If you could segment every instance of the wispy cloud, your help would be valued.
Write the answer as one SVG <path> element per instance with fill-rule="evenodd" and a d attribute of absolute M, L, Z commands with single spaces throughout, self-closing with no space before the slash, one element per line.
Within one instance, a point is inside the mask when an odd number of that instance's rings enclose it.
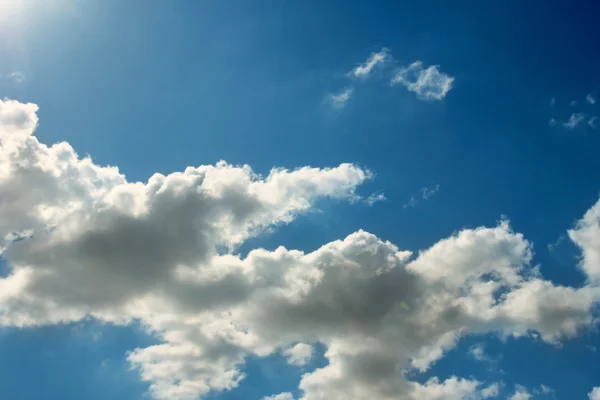
<path fill-rule="evenodd" d="M 424 187 L 419 190 L 420 196 L 411 195 L 408 201 L 404 206 L 404 208 L 412 207 L 416 207 L 421 200 L 427 200 L 430 198 L 440 190 L 439 184 L 429 187 Z"/>
<path fill-rule="evenodd" d="M 553 96 L 549 101 L 550 102 L 548 102 L 550 106 L 554 106 L 556 104 L 556 100 Z"/>
<path fill-rule="evenodd" d="M 25 82 L 26 78 L 25 74 L 19 71 L 15 71 L 7 74 L 0 74 L 0 81 L 6 81 L 18 84 Z"/>
<path fill-rule="evenodd" d="M 468 355 L 475 360 L 482 363 L 487 364 L 490 371 L 498 370 L 498 365 L 501 360 L 501 356 L 497 357 L 493 357 L 487 354 L 484 343 L 477 343 L 469 348 Z M 502 372 L 502 370 L 499 371 Z"/>
<path fill-rule="evenodd" d="M 440 187 L 439 184 L 436 184 L 436 185 L 429 188 L 425 187 L 421 189 L 422 197 L 424 199 L 429 199 L 430 197 L 438 192 Z"/>
<path fill-rule="evenodd" d="M 388 49 L 384 48 L 381 51 L 372 53 L 368 59 L 363 63 L 354 68 L 349 74 L 355 77 L 363 79 L 368 77 L 371 73 L 375 67 L 388 61 L 391 60 L 391 57 Z"/>
<path fill-rule="evenodd" d="M 368 196 L 365 200 L 366 203 L 370 206 L 374 205 L 375 203 L 387 200 L 387 199 L 383 193 L 378 193 L 380 194 L 372 194 Z"/>
<path fill-rule="evenodd" d="M 423 100 L 442 100 L 452 88 L 453 83 L 455 78 L 439 71 L 439 66 L 435 65 L 424 68 L 422 61 L 415 61 L 407 67 L 402 67 L 396 71 L 390 82 L 391 85 L 395 85 L 400 84 L 406 87 L 410 91 L 416 93 L 417 97 Z"/>
<path fill-rule="evenodd" d="M 567 129 L 573 129 L 579 125 L 585 118 L 585 114 L 581 112 L 572 113 L 568 121 L 562 123 L 562 126 Z"/>
<path fill-rule="evenodd" d="M 586 100 L 589 104 L 593 104 L 592 105 L 596 103 L 596 99 L 591 95 L 593 94 L 589 94 L 586 96 Z"/>
<path fill-rule="evenodd" d="M 595 129 L 597 127 L 596 122 L 598 119 L 598 117 L 594 116 L 588 120 L 588 124 L 590 128 Z"/>
<path fill-rule="evenodd" d="M 352 96 L 355 89 L 351 87 L 347 87 L 340 92 L 333 94 L 329 94 L 329 100 L 333 107 L 337 109 L 341 109 L 345 107 L 346 104 Z"/>

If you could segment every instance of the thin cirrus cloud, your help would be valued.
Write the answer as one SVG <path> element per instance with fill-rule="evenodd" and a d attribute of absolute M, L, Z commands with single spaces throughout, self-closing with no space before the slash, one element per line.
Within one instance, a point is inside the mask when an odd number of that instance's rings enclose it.
<path fill-rule="evenodd" d="M 404 67 L 397 68 L 391 73 L 391 77 L 386 78 L 391 86 L 401 86 L 414 93 L 419 100 L 426 101 L 438 101 L 444 99 L 448 92 L 452 89 L 455 78 L 447 74 L 440 71 L 438 65 L 434 65 L 427 67 L 420 61 L 416 61 Z M 376 69 L 382 69 L 387 72 L 386 65 L 390 65 L 396 63 L 389 49 L 384 48 L 378 52 L 374 52 L 363 62 L 359 64 L 349 72 L 345 76 L 357 80 L 366 81 L 371 77 Z M 350 99 L 354 92 L 355 85 L 353 84 L 336 93 L 330 93 L 328 97 L 332 106 L 338 109 L 342 109 Z"/>
<path fill-rule="evenodd" d="M 325 199 L 356 202 L 358 188 L 375 175 L 351 163 L 328 168 L 273 169 L 267 176 L 258 175 L 248 166 L 235 166 L 222 162 L 187 169 L 167 175 L 156 173 L 146 182 L 130 182 L 117 168 L 98 165 L 89 157 L 80 157 L 68 142 L 46 145 L 35 138 L 38 106 L 0 99 L 0 194 L 0 251 L 9 272 L 0 278 L 0 327 L 36 327 L 79 322 L 88 318 L 123 326 L 138 322 L 161 340 L 159 344 L 132 349 L 125 358 L 149 386 L 149 395 L 158 400 L 192 400 L 235 388 L 245 379 L 244 366 L 247 358 L 284 354 L 293 365 L 305 364 L 314 353 L 309 343 L 324 345 L 326 364 L 302 374 L 298 389 L 302 399 L 399 400 L 483 399 L 496 392 L 497 382 L 481 382 L 471 377 L 431 378 L 424 382 L 411 380 L 411 374 L 398 373 L 398 368 L 425 372 L 469 334 L 533 338 L 555 347 L 595 326 L 594 310 L 600 301 L 600 201 L 593 205 L 567 234 L 581 252 L 580 268 L 588 280 L 582 287 L 563 286 L 543 278 L 533 260 L 534 246 L 505 219 L 494 226 L 463 229 L 419 251 L 407 250 L 361 229 L 307 252 L 281 247 L 271 250 L 256 247 L 243 256 L 235 252 L 236 247 L 276 226 L 293 222 Z M 293 400 L 292 393 L 280 393 L 270 399 Z"/>
<path fill-rule="evenodd" d="M 330 94 L 328 98 L 332 106 L 336 109 L 343 109 L 352 96 L 354 92 L 354 88 L 348 87 L 337 93 Z"/>

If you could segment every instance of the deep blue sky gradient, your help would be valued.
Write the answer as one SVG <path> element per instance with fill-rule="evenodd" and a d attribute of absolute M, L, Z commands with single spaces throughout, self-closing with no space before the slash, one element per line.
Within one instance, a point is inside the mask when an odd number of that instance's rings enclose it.
<path fill-rule="evenodd" d="M 308 215 L 268 236 L 256 238 L 239 251 L 255 246 L 312 249 L 362 228 L 407 249 L 420 250 L 462 228 L 494 224 L 504 216 L 534 244 L 543 275 L 563 284 L 581 285 L 583 277 L 576 269 L 578 253 L 566 239 L 552 250 L 548 250 L 598 198 L 600 191 L 600 131 L 583 126 L 571 131 L 548 126 L 549 118 L 566 120 L 575 110 L 600 115 L 600 106 L 585 103 L 587 93 L 600 94 L 600 5 L 593 1 L 421 1 L 417 2 L 317 0 L 299 1 L 89 1 L 61 0 L 55 10 L 45 3 L 30 7 L 11 48 L 0 47 L 0 72 L 23 71 L 28 80 L 21 85 L 1 84 L 0 96 L 39 104 L 40 125 L 36 135 L 44 142 L 69 141 L 80 154 L 91 154 L 97 163 L 116 165 L 132 180 L 145 180 L 155 172 L 167 173 L 220 160 L 249 164 L 258 172 L 267 174 L 271 167 L 330 166 L 353 161 L 376 172 L 376 179 L 361 188 L 361 193 L 384 192 L 388 200 L 372 206 L 324 203 L 319 214 Z M 125 352 L 153 341 L 139 328 L 120 328 L 89 323 L 0 334 L 0 392 L 8 399 L 142 399 L 147 387 L 125 363 Z M 558 399 L 582 399 L 600 380 L 596 353 L 590 346 L 600 347 L 598 334 L 589 334 L 557 348 L 527 340 L 508 339 L 504 344 L 494 337 L 468 338 L 423 376 L 461 376 L 506 383 L 502 393 L 511 393 L 516 382 L 531 388 L 544 384 L 554 387 Z M 348 71 L 384 46 L 389 49 L 400 66 L 420 59 L 426 65 L 434 64 L 457 80 L 443 102 L 422 102 L 405 89 L 389 87 L 382 75 L 356 85 L 355 94 L 342 111 L 332 110 L 325 101 L 326 96 L 349 85 Z M 276 356 L 263 360 L 250 360 L 246 367 L 248 378 L 239 388 L 213 399 L 251 399 L 296 388 L 301 371 Z M 468 346 L 484 341 L 490 353 L 500 359 L 495 371 L 467 357 Z M 411 196 L 438 183 L 440 192 L 413 207 L 404 207 Z"/>

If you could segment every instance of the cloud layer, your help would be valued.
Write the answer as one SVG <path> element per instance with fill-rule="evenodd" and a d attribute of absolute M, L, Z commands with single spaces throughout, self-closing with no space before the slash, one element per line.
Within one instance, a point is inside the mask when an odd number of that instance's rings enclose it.
<path fill-rule="evenodd" d="M 234 253 L 237 245 L 277 224 L 284 224 L 311 210 L 318 199 L 357 200 L 356 189 L 373 175 L 350 163 L 327 169 L 305 167 L 291 171 L 276 168 L 263 178 L 248 167 L 225 164 L 194 167 L 167 175 L 155 174 L 146 182 L 128 182 L 117 168 L 96 165 L 91 159 L 79 157 L 68 143 L 42 145 L 32 133 L 37 125 L 37 105 L 0 100 L 0 248 L 11 272 L 0 280 L 0 324 L 6 326 L 35 326 L 76 321 L 90 317 L 117 324 L 141 321 L 162 343 L 132 350 L 127 356 L 156 399 L 187 400 L 235 387 L 245 378 L 241 368 L 247 355 L 264 356 L 280 352 L 294 365 L 304 365 L 314 352 L 309 343 L 322 343 L 328 364 L 303 375 L 299 385 L 303 400 L 342 399 L 404 400 L 487 399 L 498 393 L 498 387 L 460 377 L 416 383 L 409 379 L 406 370 L 425 371 L 466 335 L 491 332 L 506 336 L 530 336 L 534 332 L 544 341 L 554 345 L 595 323 L 592 308 L 600 298 L 598 282 L 600 275 L 600 202 L 593 206 L 568 235 L 583 250 L 581 266 L 589 281 L 581 288 L 560 286 L 543 279 L 532 265 L 533 245 L 502 220 L 497 226 L 465 229 L 414 254 L 362 230 L 307 253 L 280 247 L 273 251 L 254 249 L 245 258 Z M 292 395 L 283 392 L 272 399 L 291 399 Z"/>

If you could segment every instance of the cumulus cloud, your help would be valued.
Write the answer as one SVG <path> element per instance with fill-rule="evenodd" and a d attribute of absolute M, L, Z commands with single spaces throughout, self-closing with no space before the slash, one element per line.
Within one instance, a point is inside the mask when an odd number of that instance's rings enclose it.
<path fill-rule="evenodd" d="M 349 101 L 353 94 L 354 90 L 352 87 L 348 87 L 337 93 L 329 95 L 329 100 L 333 107 L 337 109 L 341 109 L 345 107 L 346 103 Z"/>
<path fill-rule="evenodd" d="M 532 395 L 528 392 L 526 388 L 520 385 L 518 385 L 517 384 L 515 393 L 510 397 L 509 396 L 509 400 L 528 400 L 532 398 Z"/>
<path fill-rule="evenodd" d="M 367 78 L 376 67 L 390 60 L 391 58 L 388 49 L 383 48 L 380 52 L 376 52 L 372 53 L 368 59 L 363 63 L 355 67 L 349 74 L 357 78 Z"/>
<path fill-rule="evenodd" d="M 574 228 L 568 231 L 569 238 L 581 249 L 583 256 L 580 263 L 582 269 L 590 281 L 594 284 L 600 285 L 600 200 L 595 205 L 590 208 L 585 214 L 582 219 L 579 220 Z"/>
<path fill-rule="evenodd" d="M 483 389 L 481 393 L 482 393 L 482 397 L 485 399 L 494 398 L 498 397 L 500 392 L 500 386 L 497 382 Z"/>
<path fill-rule="evenodd" d="M 583 251 L 582 269 L 589 275 L 589 284 L 580 288 L 560 286 L 543 279 L 532 266 L 533 246 L 505 220 L 496 226 L 464 229 L 415 253 L 361 230 L 308 252 L 280 247 L 274 250 L 254 249 L 243 257 L 234 250 L 247 239 L 311 210 L 320 198 L 355 201 L 357 187 L 373 176 L 367 171 L 349 163 L 333 168 L 273 169 L 266 177 L 255 173 L 249 166 L 235 166 L 225 163 L 195 167 L 167 175 L 155 174 L 146 182 L 131 182 L 115 167 L 98 166 L 90 159 L 79 157 L 68 143 L 41 144 L 32 133 L 37 125 L 36 105 L 0 100 L 0 250 L 9 267 L 8 275 L 0 279 L 0 326 L 36 326 L 78 321 L 89 317 L 118 325 L 139 321 L 160 341 L 156 345 L 131 350 L 126 357 L 157 399 L 188 400 L 236 387 L 244 378 L 243 367 L 246 357 L 284 353 L 293 362 L 306 358 L 308 342 L 324 345 L 327 364 L 303 375 L 299 387 L 302 400 L 343 399 L 404 400 L 478 399 L 491 397 L 495 390 L 475 380 L 457 377 L 420 383 L 410 380 L 406 370 L 425 371 L 468 334 L 495 333 L 504 336 L 534 336 L 554 345 L 596 322 L 591 311 L 600 297 L 595 281 L 598 225 L 596 211 L 589 211 L 569 234 Z M 274 399 L 291 400 L 291 394 L 285 392 Z"/>
<path fill-rule="evenodd" d="M 314 349 L 312 345 L 304 343 L 299 343 L 284 351 L 282 355 L 286 356 L 289 364 L 297 366 L 303 366 L 307 364 L 313 358 L 314 354 Z"/>
<path fill-rule="evenodd" d="M 600 387 L 594 387 L 590 393 L 588 394 L 589 400 L 600 400 Z"/>
<path fill-rule="evenodd" d="M 395 73 L 390 82 L 391 86 L 400 84 L 404 86 L 410 91 L 414 92 L 421 100 L 442 100 L 452 88 L 452 86 L 455 78 L 439 71 L 439 66 L 434 65 L 424 68 L 422 61 L 416 61 L 406 67 L 399 68 Z"/>
<path fill-rule="evenodd" d="M 281 393 L 276 395 L 265 397 L 264 396 L 263 400 L 294 400 L 292 394 L 288 392 L 284 393 Z"/>

